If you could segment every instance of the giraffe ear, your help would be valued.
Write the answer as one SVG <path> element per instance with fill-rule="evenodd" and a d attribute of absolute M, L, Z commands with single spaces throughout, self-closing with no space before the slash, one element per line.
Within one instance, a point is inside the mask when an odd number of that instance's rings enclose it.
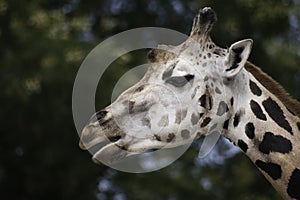
<path fill-rule="evenodd" d="M 231 78 L 237 75 L 241 70 L 244 66 L 251 52 L 253 41 L 250 39 L 245 39 L 247 40 L 242 40 L 235 43 L 231 45 L 231 46 L 229 49 L 229 53 L 225 61 L 225 77 L 227 78 Z"/>

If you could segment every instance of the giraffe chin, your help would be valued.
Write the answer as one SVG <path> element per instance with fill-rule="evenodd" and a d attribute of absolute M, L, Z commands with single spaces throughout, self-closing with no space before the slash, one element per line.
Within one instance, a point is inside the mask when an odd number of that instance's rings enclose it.
<path fill-rule="evenodd" d="M 95 163 L 101 165 L 101 164 L 110 165 L 119 162 L 124 159 L 128 156 L 135 154 L 133 153 L 132 153 L 122 149 L 122 148 L 118 146 L 117 142 L 113 142 L 115 143 L 110 143 L 106 145 L 99 150 L 93 155 L 92 159 Z"/>

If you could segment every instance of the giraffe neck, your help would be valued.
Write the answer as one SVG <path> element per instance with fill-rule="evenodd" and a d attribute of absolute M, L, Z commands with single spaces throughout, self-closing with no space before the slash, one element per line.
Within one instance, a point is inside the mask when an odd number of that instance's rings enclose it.
<path fill-rule="evenodd" d="M 229 119 L 228 128 L 223 131 L 223 135 L 232 141 L 236 145 L 240 147 L 245 153 L 255 164 L 267 179 L 282 196 L 285 199 L 300 199 L 300 194 L 299 190 L 300 182 L 300 117 L 292 113 L 280 99 L 270 91 L 265 88 L 252 74 L 244 69 L 231 86 L 234 87 L 232 107 L 230 108 L 231 118 Z"/>

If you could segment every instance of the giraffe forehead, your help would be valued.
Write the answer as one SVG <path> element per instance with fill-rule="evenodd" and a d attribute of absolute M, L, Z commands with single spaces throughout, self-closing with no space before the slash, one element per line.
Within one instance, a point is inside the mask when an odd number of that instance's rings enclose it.
<path fill-rule="evenodd" d="M 164 68 L 166 69 L 162 72 L 165 73 L 166 71 L 170 75 L 185 75 L 188 73 L 199 74 L 203 75 L 204 74 L 212 74 L 215 70 L 216 72 L 217 64 L 219 63 L 217 59 L 215 58 L 211 58 L 213 57 L 212 54 L 208 53 L 204 54 L 203 58 L 196 56 L 184 56 L 184 55 L 180 57 L 175 61 L 171 62 L 171 64 L 167 64 Z M 211 56 L 210 59 L 206 56 L 207 55 Z"/>
<path fill-rule="evenodd" d="M 163 47 L 159 46 L 158 49 L 152 49 L 148 55 L 149 59 L 153 64 L 152 68 L 155 70 L 158 70 L 163 68 L 166 69 L 171 65 L 176 64 L 176 70 L 185 70 L 192 69 L 189 67 L 195 67 L 198 69 L 202 67 L 206 67 L 220 63 L 219 61 L 224 59 L 228 53 L 228 49 L 224 49 L 220 47 L 213 43 L 210 39 L 206 40 L 195 40 L 194 38 L 190 37 L 187 41 L 180 45 L 176 47 L 163 46 Z"/>

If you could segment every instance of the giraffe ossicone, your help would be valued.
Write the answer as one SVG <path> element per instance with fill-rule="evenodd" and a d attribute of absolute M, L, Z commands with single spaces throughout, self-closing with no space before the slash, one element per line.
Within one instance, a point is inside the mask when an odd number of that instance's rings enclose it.
<path fill-rule="evenodd" d="M 300 136 L 300 105 L 287 94 L 280 85 L 258 68 L 247 61 L 250 54 L 253 43 L 251 39 L 242 40 L 232 44 L 227 50 L 218 46 L 210 39 L 210 33 L 217 19 L 214 11 L 210 8 L 205 8 L 200 10 L 194 21 L 190 36 L 185 42 L 177 46 L 160 46 L 156 49 L 151 50 L 148 55 L 151 65 L 144 76 L 140 81 L 120 95 L 111 105 L 96 113 L 82 131 L 80 142 L 80 148 L 87 149 L 103 141 L 110 141 L 110 143 L 98 150 L 93 157 L 94 161 L 114 162 L 131 155 L 138 154 L 154 149 L 178 147 L 189 143 L 196 138 L 218 132 L 240 147 L 265 176 L 284 199 L 300 199 Z"/>

